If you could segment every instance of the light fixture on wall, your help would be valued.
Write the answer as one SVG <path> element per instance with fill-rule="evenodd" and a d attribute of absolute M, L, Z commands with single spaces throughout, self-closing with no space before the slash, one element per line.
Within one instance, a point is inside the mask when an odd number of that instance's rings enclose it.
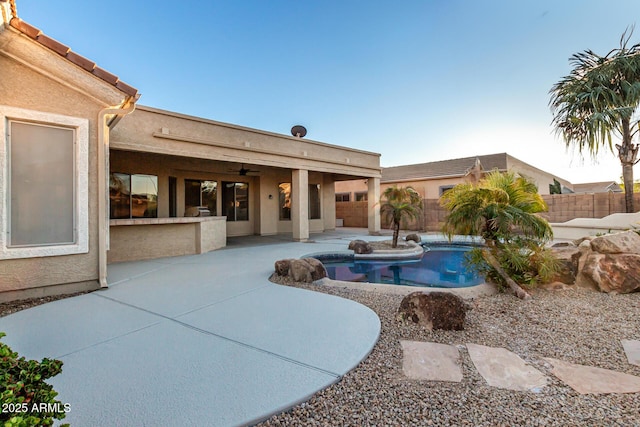
<path fill-rule="evenodd" d="M 268 197 L 269 200 L 273 199 L 273 195 L 271 194 L 269 194 Z"/>

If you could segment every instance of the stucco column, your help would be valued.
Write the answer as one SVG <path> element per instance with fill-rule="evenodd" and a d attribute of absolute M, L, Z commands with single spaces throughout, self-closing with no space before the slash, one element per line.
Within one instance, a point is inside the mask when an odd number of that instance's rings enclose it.
<path fill-rule="evenodd" d="M 308 188 L 308 170 L 292 170 L 292 200 L 291 215 L 293 240 L 303 241 L 308 239 L 309 235 Z"/>
<path fill-rule="evenodd" d="M 380 226 L 381 228 L 379 203 L 380 195 L 380 178 L 368 178 L 368 226 L 369 234 L 376 235 L 380 234 Z"/>

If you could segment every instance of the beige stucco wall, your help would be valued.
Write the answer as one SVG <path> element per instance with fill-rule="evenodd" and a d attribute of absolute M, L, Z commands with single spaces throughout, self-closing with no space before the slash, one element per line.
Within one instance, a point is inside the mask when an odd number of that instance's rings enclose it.
<path fill-rule="evenodd" d="M 35 111 L 89 119 L 89 187 L 78 189 L 88 193 L 89 229 L 89 253 L 85 254 L 8 260 L 0 260 L 0 293 L 19 290 L 40 288 L 43 290 L 23 293 L 24 297 L 31 295 L 42 295 L 48 293 L 43 287 L 51 287 L 52 293 L 55 285 L 70 284 L 69 290 L 90 287 L 97 288 L 98 268 L 97 237 L 97 196 L 98 192 L 97 171 L 97 117 L 100 110 L 106 106 L 95 99 L 58 81 L 52 76 L 47 75 L 44 70 L 37 71 L 3 55 L 0 48 L 0 68 L 2 75 L 0 79 L 0 104 Z M 61 288 L 56 286 L 56 292 L 60 292 Z"/>
<path fill-rule="evenodd" d="M 508 168 L 533 180 L 538 187 L 539 194 L 544 195 L 550 195 L 549 185 L 554 183 L 554 178 L 564 186 L 571 189 L 574 187 L 570 182 L 527 164 L 510 156 L 507 156 L 507 162 Z"/>
<path fill-rule="evenodd" d="M 355 177 L 380 176 L 379 154 L 268 132 L 185 115 L 177 113 L 140 106 L 133 113 L 122 119 L 111 135 L 111 148 L 118 149 L 159 153 L 198 158 L 290 169 L 302 169 L 313 171 L 350 175 Z"/>
<path fill-rule="evenodd" d="M 226 242 L 225 218 L 209 217 L 207 218 L 182 218 L 180 223 L 164 223 L 160 220 L 115 220 L 110 227 L 110 248 L 108 252 L 108 262 L 110 263 L 167 257 L 189 255 L 207 252 L 224 247 Z"/>

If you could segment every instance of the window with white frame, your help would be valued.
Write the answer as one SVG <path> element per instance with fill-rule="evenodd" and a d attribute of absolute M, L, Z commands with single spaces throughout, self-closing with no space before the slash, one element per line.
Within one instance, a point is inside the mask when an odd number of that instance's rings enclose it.
<path fill-rule="evenodd" d="M 3 106 L 0 106 L 0 193 L 0 258 L 21 258 L 88 253 L 88 120 Z"/>

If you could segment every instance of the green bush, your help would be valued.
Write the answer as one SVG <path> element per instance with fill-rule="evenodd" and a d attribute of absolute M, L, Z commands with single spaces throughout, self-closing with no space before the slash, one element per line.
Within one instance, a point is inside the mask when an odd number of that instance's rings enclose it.
<path fill-rule="evenodd" d="M 497 247 L 493 249 L 494 256 L 499 262 L 501 266 L 514 281 L 524 287 L 531 288 L 541 284 L 549 283 L 560 269 L 561 265 L 560 261 L 554 256 L 553 252 L 537 241 L 526 239 L 516 239 L 509 242 L 503 242 Z M 502 287 L 506 286 L 504 279 L 488 264 L 482 254 L 482 250 L 489 250 L 477 248 L 470 252 L 468 262 L 488 279 Z"/>
<path fill-rule="evenodd" d="M 60 420 L 65 418 L 65 410 L 69 410 L 69 406 L 55 399 L 58 393 L 45 380 L 59 374 L 62 370 L 63 361 L 45 358 L 40 362 L 33 360 L 26 360 L 0 340 L 0 421 L 4 427 L 52 426 L 54 419 Z M 0 331 L 0 339 L 7 334 Z"/>

